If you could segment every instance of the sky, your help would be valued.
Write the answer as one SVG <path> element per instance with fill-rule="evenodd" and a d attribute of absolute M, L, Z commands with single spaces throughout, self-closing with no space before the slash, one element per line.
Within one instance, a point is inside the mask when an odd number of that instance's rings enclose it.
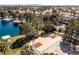
<path fill-rule="evenodd" d="M 15 5 L 18 4 L 16 5 L 21 4 L 27 4 L 25 5 L 29 4 L 33 4 L 46 5 L 79 5 L 79 0 L 0 0 L 0 5 L 3 5 L 1 4 L 5 5 L 6 4 L 11 5 Z"/>

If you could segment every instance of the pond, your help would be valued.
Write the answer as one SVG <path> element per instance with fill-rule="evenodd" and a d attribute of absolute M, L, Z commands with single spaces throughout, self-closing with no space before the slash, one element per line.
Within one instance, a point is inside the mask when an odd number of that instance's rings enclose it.
<path fill-rule="evenodd" d="M 20 33 L 20 26 L 17 24 L 11 21 L 7 21 L 0 19 L 0 38 L 3 36 L 7 35 L 14 36 L 21 34 Z"/>

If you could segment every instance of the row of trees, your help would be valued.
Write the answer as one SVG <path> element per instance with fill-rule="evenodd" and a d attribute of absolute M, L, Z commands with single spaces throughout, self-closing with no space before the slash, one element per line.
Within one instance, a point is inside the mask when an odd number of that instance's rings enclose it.
<path fill-rule="evenodd" d="M 64 36 L 63 42 L 65 42 L 65 43 L 70 45 L 71 46 L 73 51 L 71 52 L 76 52 L 76 45 L 78 45 L 79 43 L 79 20 L 77 20 L 71 19 L 68 23 L 68 25 L 66 25 L 66 30 Z"/>
<path fill-rule="evenodd" d="M 55 24 L 56 26 L 60 20 L 59 19 L 59 15 L 56 13 L 52 13 L 52 14 L 51 16 L 48 12 L 47 14 L 42 16 L 42 14 L 39 18 L 39 16 L 32 16 L 34 17 L 30 16 L 27 18 L 25 19 L 30 21 L 26 21 L 23 25 L 22 28 L 23 26 L 24 33 L 33 32 L 37 34 L 39 33 L 39 31 L 49 30 L 50 32 L 51 29 L 49 28 L 53 28 Z M 32 19 L 31 20 L 31 18 L 32 18 Z M 54 30 L 52 30 L 52 31 L 53 31 Z"/>

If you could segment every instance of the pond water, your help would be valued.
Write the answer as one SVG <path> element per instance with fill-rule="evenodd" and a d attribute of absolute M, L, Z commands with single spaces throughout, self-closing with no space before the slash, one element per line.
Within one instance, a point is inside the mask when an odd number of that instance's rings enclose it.
<path fill-rule="evenodd" d="M 3 36 L 7 35 L 14 36 L 21 34 L 20 33 L 20 26 L 19 25 L 15 26 L 14 25 L 15 23 L 11 21 L 7 21 L 3 20 L 0 19 L 0 38 Z"/>

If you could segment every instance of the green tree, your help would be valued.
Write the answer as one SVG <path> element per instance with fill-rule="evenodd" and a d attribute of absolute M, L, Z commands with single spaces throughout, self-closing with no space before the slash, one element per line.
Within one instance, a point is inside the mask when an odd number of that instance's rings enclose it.
<path fill-rule="evenodd" d="M 52 13 L 52 15 L 50 17 L 51 24 L 57 25 L 56 24 L 58 23 L 59 19 L 59 15 L 56 13 Z"/>
<path fill-rule="evenodd" d="M 27 35 L 28 33 L 32 31 L 32 27 L 31 23 L 27 22 L 22 24 L 23 32 L 23 33 Z"/>
<path fill-rule="evenodd" d="M 32 55 L 36 54 L 33 49 L 32 46 L 31 47 L 28 43 L 24 45 L 21 49 L 22 49 L 21 52 L 22 55 Z"/>
<path fill-rule="evenodd" d="M 72 45 L 74 53 L 76 50 L 76 46 L 75 46 L 77 43 L 79 36 L 79 21 L 77 20 L 73 20 L 71 19 L 68 23 L 68 25 L 66 27 L 66 31 L 65 32 L 63 41 L 66 43 L 68 43 Z"/>
<path fill-rule="evenodd" d="M 36 31 L 37 35 L 38 34 L 40 30 L 41 32 L 43 27 L 44 29 L 44 24 L 43 20 L 39 17 L 35 17 L 32 22 L 33 27 Z"/>
<path fill-rule="evenodd" d="M 0 53 L 1 51 L 3 55 L 4 54 L 5 55 L 8 50 L 8 46 L 7 42 L 1 41 L 0 44 Z"/>

